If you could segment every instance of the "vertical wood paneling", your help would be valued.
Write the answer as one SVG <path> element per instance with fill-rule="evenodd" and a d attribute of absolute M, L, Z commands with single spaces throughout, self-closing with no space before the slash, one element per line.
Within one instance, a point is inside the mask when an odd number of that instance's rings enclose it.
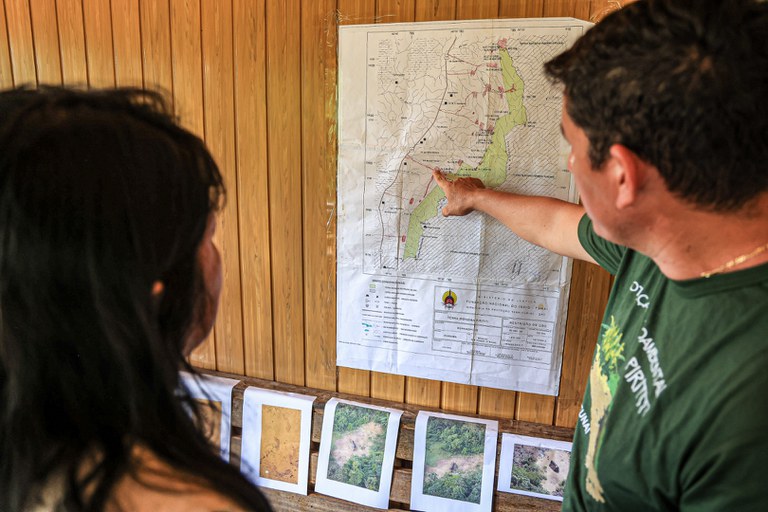
<path fill-rule="evenodd" d="M 272 276 L 275 378 L 281 382 L 304 385 L 304 326 L 302 248 L 301 130 L 300 47 L 300 0 L 285 0 L 270 3 L 267 12 L 267 80 L 268 144 L 270 215 L 270 231 L 272 239 Z"/>
<path fill-rule="evenodd" d="M 409 404 L 433 408 L 440 408 L 442 388 L 440 381 L 411 377 L 406 378 L 406 385 L 405 402 Z"/>
<path fill-rule="evenodd" d="M 589 19 L 591 0 L 544 0 L 543 16 L 552 17 L 574 17 L 582 19 Z"/>
<path fill-rule="evenodd" d="M 235 127 L 232 30 L 232 3 L 218 0 L 202 0 L 201 5 L 201 22 L 204 105 L 206 113 L 204 117 L 206 143 L 218 164 L 228 189 L 227 206 L 218 215 L 218 224 L 215 238 L 221 252 L 223 271 L 223 283 L 220 301 L 220 308 L 215 325 L 216 347 L 216 366 L 218 370 L 232 373 L 243 374 L 245 369 L 244 360 L 242 306 L 240 276 L 237 173 L 235 158 Z"/>
<path fill-rule="evenodd" d="M 336 0 L 301 0 L 301 71 L 302 167 L 304 245 L 304 267 L 305 271 L 304 292 L 306 355 L 306 386 L 329 390 L 336 390 L 336 267 L 335 263 L 336 231 L 335 217 L 336 195 L 336 8 Z"/>
<path fill-rule="evenodd" d="M 378 22 L 383 23 L 403 22 L 414 21 L 415 17 L 415 8 L 416 0 L 378 0 L 376 7 L 376 17 Z"/>
<path fill-rule="evenodd" d="M 37 78 L 34 57 L 34 46 L 29 5 L 27 0 L 5 0 L 5 5 L 7 20 L 7 28 L 14 82 L 15 86 L 26 85 L 36 86 Z"/>
<path fill-rule="evenodd" d="M 81 0 L 56 0 L 58 25 L 60 56 L 61 60 L 62 78 L 65 85 L 84 86 L 88 85 L 88 74 L 85 44 L 84 24 Z"/>
<path fill-rule="evenodd" d="M 243 326 L 245 369 L 246 375 L 267 379 L 274 379 L 273 356 L 272 295 L 270 276 L 270 210 L 267 174 L 267 124 L 265 43 L 266 37 L 265 0 L 235 0 L 233 5 L 236 132 L 241 268 L 242 274 Z"/>
<path fill-rule="evenodd" d="M 88 68 L 89 85 L 93 87 L 114 87 L 115 83 L 114 48 L 113 44 L 110 0 L 83 0 L 83 9 L 87 64 Z"/>
<path fill-rule="evenodd" d="M 199 4 L 198 0 L 171 0 L 170 7 L 170 25 L 172 58 L 173 90 L 175 112 L 184 127 L 203 138 L 205 134 L 204 129 L 204 121 L 202 73 L 201 26 Z"/>
<path fill-rule="evenodd" d="M 571 286 L 572 290 L 569 302 L 566 330 L 566 343 L 564 349 L 560 391 L 557 401 L 554 423 L 559 426 L 573 427 L 577 421 L 590 368 L 595 345 L 599 335 L 602 318 L 607 303 L 611 282 L 610 274 L 598 266 L 584 262 L 574 261 Z"/>
<path fill-rule="evenodd" d="M 417 0 L 415 17 L 416 21 L 431 21 L 452 20 L 456 18 L 456 0 Z"/>
<path fill-rule="evenodd" d="M 198 0 L 171 0 L 170 11 L 171 56 L 173 80 L 174 111 L 183 126 L 203 139 L 205 135 L 204 122 L 204 102 L 202 76 L 202 58 L 200 4 Z M 212 369 L 216 367 L 216 341 L 214 335 L 210 337 L 194 351 L 190 357 L 193 364 L 200 367 Z"/>
<path fill-rule="evenodd" d="M 555 397 L 551 396 L 527 393 L 518 393 L 517 398 L 515 414 L 515 419 L 522 421 L 549 424 L 553 424 L 554 414 Z"/>
<path fill-rule="evenodd" d="M 115 77 L 117 86 L 142 86 L 143 82 L 141 40 L 140 13 L 139 0 L 111 0 L 111 9 L 114 53 Z"/>
<path fill-rule="evenodd" d="M 515 415 L 515 411 L 517 396 L 517 392 L 488 388 L 480 388 L 479 395 L 478 410 L 478 414 L 482 415 L 508 419 L 513 419 Z"/>
<path fill-rule="evenodd" d="M 499 0 L 456 0 L 456 18 L 461 20 L 464 19 L 484 19 L 497 18 L 499 10 Z"/>
<path fill-rule="evenodd" d="M 440 407 L 446 410 L 461 413 L 476 414 L 478 409 L 478 387 L 476 386 L 444 382 L 442 388 L 441 402 Z"/>
<path fill-rule="evenodd" d="M 514 18 L 539 17 L 543 15 L 543 8 L 544 0 L 499 0 L 499 16 L 502 18 Z"/>
<path fill-rule="evenodd" d="M 339 24 L 369 24 L 374 22 L 376 0 L 338 0 L 337 4 L 339 15 Z M 370 396 L 370 372 L 362 370 L 338 367 L 337 391 L 355 394 L 362 396 Z"/>
<path fill-rule="evenodd" d="M 31 19 L 35 50 L 35 59 L 39 84 L 62 85 L 62 74 L 56 13 L 56 5 L 55 0 L 30 0 Z"/>
<path fill-rule="evenodd" d="M 171 57 L 170 12 L 168 0 L 140 0 L 140 17 L 143 82 L 145 87 L 151 89 L 161 89 L 170 94 L 173 89 L 173 77 Z"/>
<path fill-rule="evenodd" d="M 8 37 L 4 3 L 0 2 L 0 87 L 4 89 L 13 87 L 13 76 L 10 56 L 8 44 Z"/>

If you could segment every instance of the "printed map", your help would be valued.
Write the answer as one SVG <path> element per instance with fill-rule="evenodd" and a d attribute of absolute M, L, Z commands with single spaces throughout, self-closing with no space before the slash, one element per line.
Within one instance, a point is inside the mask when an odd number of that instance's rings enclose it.
<path fill-rule="evenodd" d="M 398 24 L 348 25 L 339 28 L 339 124 L 337 248 L 337 365 L 461 383 L 555 395 L 559 384 L 571 261 L 523 241 L 498 221 L 477 211 L 462 217 L 443 217 L 444 195 L 433 179 L 432 170 L 440 169 L 450 178 L 469 176 L 479 178 L 489 188 L 576 201 L 576 193 L 564 163 L 569 150 L 560 132 L 561 91 L 545 77 L 542 64 L 568 48 L 588 28 L 587 22 L 563 18 Z"/>
<path fill-rule="evenodd" d="M 431 169 L 439 169 L 455 176 L 475 176 L 491 188 L 571 199 L 568 176 L 562 174 L 560 123 L 561 94 L 544 76 L 541 64 L 567 48 L 573 27 L 549 28 L 496 28 L 492 30 L 464 28 L 368 33 L 367 42 L 364 247 L 366 273 L 428 277 L 446 273 L 478 282 L 530 282 L 556 285 L 560 279 L 561 259 L 523 241 L 491 219 L 477 214 L 464 218 L 443 219 L 439 212 L 446 198 L 432 180 Z"/>

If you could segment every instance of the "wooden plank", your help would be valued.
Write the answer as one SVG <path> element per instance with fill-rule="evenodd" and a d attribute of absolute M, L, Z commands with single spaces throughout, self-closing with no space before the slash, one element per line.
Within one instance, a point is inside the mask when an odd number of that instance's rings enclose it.
<path fill-rule="evenodd" d="M 337 5 L 339 16 L 338 22 L 340 25 L 353 24 L 374 23 L 376 0 L 338 0 Z M 338 391 L 343 392 L 350 393 L 361 396 L 368 396 L 370 393 L 370 372 L 362 370 L 338 367 L 337 386 Z"/>
<path fill-rule="evenodd" d="M 416 5 L 416 12 L 415 17 L 416 21 L 429 21 L 452 20 L 456 19 L 456 4 L 455 0 L 417 0 Z"/>
<path fill-rule="evenodd" d="M 5 10 L 12 70 L 15 86 L 27 85 L 36 86 L 37 82 L 37 75 L 35 63 L 34 45 L 29 4 L 27 0 L 5 0 Z"/>
<path fill-rule="evenodd" d="M 366 397 L 370 395 L 370 372 L 365 370 L 351 369 L 353 368 L 338 367 L 337 388 L 338 392 L 351 394 L 361 397 Z"/>
<path fill-rule="evenodd" d="M 81 0 L 56 0 L 58 24 L 61 65 L 63 84 L 70 86 L 88 86 L 88 72 L 85 45 L 84 23 Z"/>
<path fill-rule="evenodd" d="M 336 57 L 337 33 L 335 0 L 301 0 L 301 73 L 302 168 L 304 246 L 303 264 L 305 269 L 304 292 L 306 385 L 330 390 L 336 388 L 336 138 L 336 116 L 337 112 L 336 93 Z"/>
<path fill-rule="evenodd" d="M 456 0 L 456 18 L 460 20 L 465 19 L 494 19 L 498 17 L 499 13 L 499 0 Z"/>
<path fill-rule="evenodd" d="M 376 16 L 377 22 L 383 23 L 402 22 L 414 21 L 415 17 L 415 10 L 416 0 L 378 0 L 376 7 Z"/>
<path fill-rule="evenodd" d="M 115 81 L 114 48 L 113 44 L 110 0 L 83 0 L 83 6 L 86 54 L 87 60 L 89 83 L 90 87 L 114 87 Z"/>
<path fill-rule="evenodd" d="M 577 0 L 573 8 L 572 16 L 576 18 L 589 21 L 590 17 L 592 0 Z"/>
<path fill-rule="evenodd" d="M 266 57 L 264 52 L 266 36 L 265 0 L 235 0 L 233 5 L 234 55 L 234 79 L 236 114 L 237 185 L 239 222 L 245 370 L 246 375 L 268 379 L 274 379 L 273 352 L 270 235 L 269 219 L 270 209 L 267 176 L 267 115 L 266 92 Z"/>
<path fill-rule="evenodd" d="M 584 19 L 589 19 L 591 0 L 544 0 L 543 16 L 562 17 L 574 17 Z"/>
<path fill-rule="evenodd" d="M 313 489 L 317 474 L 318 448 L 321 439 L 325 405 L 330 398 L 350 399 L 364 403 L 403 410 L 398 435 L 392 486 L 390 494 L 390 509 L 409 509 L 412 472 L 409 468 L 413 460 L 414 429 L 416 417 L 421 408 L 390 401 L 357 397 L 349 395 L 255 379 L 244 379 L 234 387 L 232 405 L 232 432 L 231 441 L 232 461 L 238 464 L 242 440 L 241 435 L 242 429 L 243 395 L 248 386 L 317 396 L 313 407 L 311 437 L 312 447 L 310 459 L 308 496 L 265 490 L 271 504 L 276 511 L 313 510 L 344 511 L 373 510 L 350 502 L 317 494 Z M 560 503 L 504 493 L 494 492 L 493 510 L 497 512 L 526 511 L 559 511 Z M 573 429 L 508 420 L 500 420 L 498 432 L 509 433 L 567 441 L 572 439 Z M 500 454 L 501 436 L 499 436 L 496 454 L 496 468 Z M 233 378 L 238 376 L 224 375 Z"/>
<path fill-rule="evenodd" d="M 175 113 L 184 127 L 201 137 L 205 138 L 204 123 L 202 70 L 201 27 L 199 0 L 171 0 L 170 7 L 170 27 L 171 41 L 174 107 Z"/>
<path fill-rule="evenodd" d="M 543 16 L 543 10 L 544 0 L 499 0 L 499 16 L 502 18 L 514 18 L 537 17 Z"/>
<path fill-rule="evenodd" d="M 112 0 L 111 7 L 115 68 L 115 78 L 117 86 L 143 86 L 143 79 L 141 42 L 140 11 L 139 0 Z"/>
<path fill-rule="evenodd" d="M 555 415 L 555 424 L 561 426 L 572 426 L 576 424 L 588 378 L 595 345 L 599 335 L 601 322 L 607 303 L 612 281 L 610 274 L 596 265 L 576 260 L 573 267 L 568 313 L 560 388 Z"/>
<path fill-rule="evenodd" d="M 302 217 L 301 128 L 301 79 L 299 42 L 300 26 L 300 0 L 286 0 L 272 3 L 266 11 L 267 27 L 267 73 L 269 204 L 279 207 L 270 216 L 273 306 L 275 377 L 280 382 L 303 384 L 305 379 L 304 362 L 304 329 Z"/>
<path fill-rule="evenodd" d="M 0 88 L 5 89 L 12 88 L 14 84 L 9 45 L 8 44 L 8 36 L 4 5 L 0 2 Z"/>
<path fill-rule="evenodd" d="M 546 424 L 553 424 L 554 415 L 555 397 L 553 396 L 525 393 L 518 393 L 515 414 L 515 419 L 522 421 Z"/>
<path fill-rule="evenodd" d="M 375 4 L 376 0 L 337 0 L 338 18 L 338 23 L 342 25 L 345 24 L 367 24 L 374 23 Z"/>
<path fill-rule="evenodd" d="M 432 408 L 438 408 L 441 402 L 442 384 L 440 381 L 411 377 L 408 377 L 406 381 L 406 391 L 405 402 L 410 405 Z"/>
<path fill-rule="evenodd" d="M 202 58 L 200 5 L 198 0 L 171 0 L 170 11 L 171 56 L 173 79 L 174 110 L 182 125 L 205 140 L 205 128 L 203 102 Z M 213 334 L 191 354 L 190 361 L 196 366 L 203 368 L 216 368 L 216 341 Z"/>
<path fill-rule="evenodd" d="M 145 88 L 156 90 L 163 90 L 170 96 L 173 86 L 173 76 L 171 56 L 170 11 L 168 0 L 140 0 L 140 15 L 143 82 Z"/>
<path fill-rule="evenodd" d="M 220 212 L 217 218 L 218 223 L 215 239 L 221 253 L 223 272 L 223 283 L 218 314 L 215 325 L 216 345 L 216 366 L 218 370 L 240 374 L 244 374 L 243 324 L 240 274 L 237 173 L 235 157 L 235 123 L 232 26 L 232 3 L 215 0 L 202 0 L 201 5 L 201 20 L 203 87 L 205 111 L 204 116 L 206 143 L 218 164 L 228 190 L 227 207 Z"/>
<path fill-rule="evenodd" d="M 62 85 L 62 71 L 59 44 L 59 39 L 56 14 L 56 5 L 55 0 L 30 0 L 30 5 L 32 28 L 35 51 L 35 59 L 39 84 Z"/>
<path fill-rule="evenodd" d="M 404 402 L 405 398 L 405 376 L 378 372 L 371 371 L 371 384 L 370 397 L 379 398 L 397 402 Z"/>
<path fill-rule="evenodd" d="M 483 416 L 510 419 L 514 419 L 517 396 L 516 392 L 512 391 L 487 388 L 480 388 L 479 394 L 478 413 Z"/>
<path fill-rule="evenodd" d="M 471 414 L 477 413 L 478 407 L 478 387 L 476 386 L 444 382 L 442 388 L 441 405 L 441 409 L 453 412 Z"/>

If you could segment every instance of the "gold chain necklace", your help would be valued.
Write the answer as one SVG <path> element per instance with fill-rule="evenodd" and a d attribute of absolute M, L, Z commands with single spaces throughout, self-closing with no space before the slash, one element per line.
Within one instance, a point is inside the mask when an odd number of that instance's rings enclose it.
<path fill-rule="evenodd" d="M 711 270 L 701 273 L 700 276 L 707 279 L 713 275 L 718 274 L 744 262 L 755 257 L 768 250 L 768 244 L 764 244 L 756 248 L 752 251 L 739 256 Z"/>

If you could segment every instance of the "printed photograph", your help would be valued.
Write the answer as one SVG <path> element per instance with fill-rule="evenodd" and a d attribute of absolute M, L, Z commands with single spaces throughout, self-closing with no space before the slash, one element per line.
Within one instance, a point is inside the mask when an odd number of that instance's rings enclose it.
<path fill-rule="evenodd" d="M 333 480 L 378 492 L 380 484 L 388 422 L 390 413 L 388 412 L 340 403 L 336 406 L 334 418 L 331 449 L 328 461 L 327 479 Z"/>
<path fill-rule="evenodd" d="M 262 423 L 259 472 L 261 477 L 296 484 L 298 483 L 301 433 L 301 410 L 268 405 L 264 404 L 261 410 Z"/>
<path fill-rule="evenodd" d="M 519 444 L 515 444 L 513 453 L 512 472 L 510 488 L 533 493 L 562 498 L 569 469 L 570 451 Z"/>
<path fill-rule="evenodd" d="M 222 411 L 222 405 L 220 401 L 216 401 L 203 399 L 195 399 L 200 405 L 199 409 L 201 413 L 201 418 L 203 422 L 202 428 L 205 435 L 210 442 L 216 447 L 221 449 L 221 433 Z"/>
<path fill-rule="evenodd" d="M 430 417 L 427 422 L 423 494 L 478 504 L 481 500 L 482 480 L 486 425 L 477 423 L 443 418 Z"/>

